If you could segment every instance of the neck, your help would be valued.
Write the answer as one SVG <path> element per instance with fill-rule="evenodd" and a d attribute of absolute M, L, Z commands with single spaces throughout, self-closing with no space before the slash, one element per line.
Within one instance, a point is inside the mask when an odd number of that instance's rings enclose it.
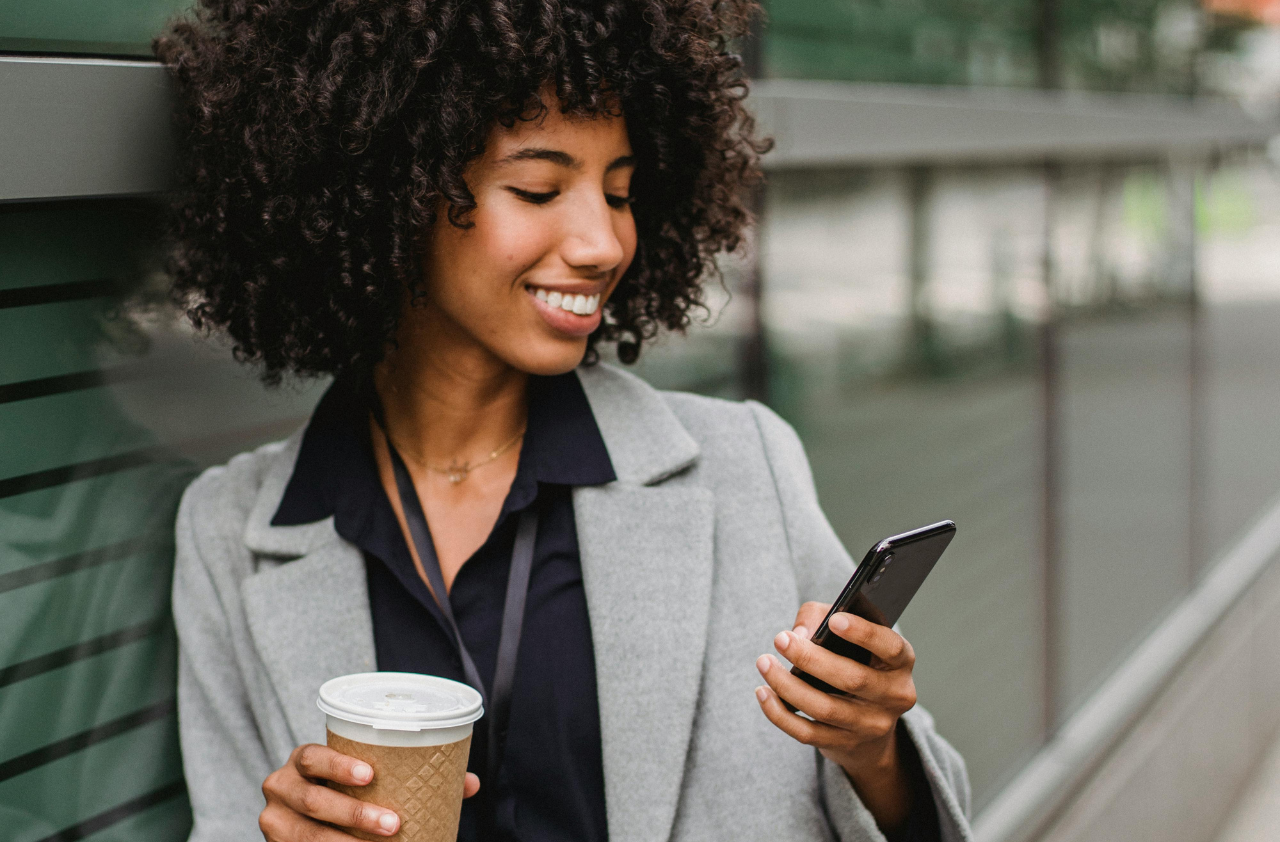
<path fill-rule="evenodd" d="M 510 440 L 525 427 L 527 374 L 512 367 L 475 342 L 453 335 L 457 331 L 418 310 L 415 318 L 406 318 L 397 336 L 398 344 L 374 370 L 374 384 L 382 403 L 388 435 L 405 459 L 420 465 L 442 465 L 481 458 Z"/>

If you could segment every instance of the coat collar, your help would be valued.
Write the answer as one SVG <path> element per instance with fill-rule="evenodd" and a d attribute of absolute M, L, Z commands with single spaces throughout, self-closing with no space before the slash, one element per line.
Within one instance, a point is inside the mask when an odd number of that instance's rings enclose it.
<path fill-rule="evenodd" d="M 661 842 L 669 837 L 675 818 L 701 684 L 714 568 L 714 498 L 711 490 L 689 483 L 664 483 L 696 463 L 700 450 L 661 395 L 635 376 L 602 365 L 577 371 L 618 479 L 605 485 L 575 487 L 574 504 L 596 665 L 609 835 L 614 842 Z M 267 470 L 244 532 L 245 545 L 258 554 L 297 561 L 265 566 L 241 585 L 250 631 L 296 742 L 324 739 L 323 717 L 314 705 L 319 685 L 333 676 L 374 669 L 373 632 L 360 551 L 339 538 L 331 517 L 301 526 L 270 525 L 293 471 L 303 434 L 298 433 L 285 442 Z"/>
<path fill-rule="evenodd" d="M 653 485 L 692 466 L 700 455 L 698 446 L 657 391 L 637 377 L 605 363 L 576 370 L 618 480 L 624 484 Z M 271 557 L 297 558 L 337 538 L 332 517 L 297 525 L 277 526 L 271 525 L 296 467 L 306 432 L 306 427 L 289 436 L 270 463 L 246 524 L 243 543 L 253 552 Z"/>

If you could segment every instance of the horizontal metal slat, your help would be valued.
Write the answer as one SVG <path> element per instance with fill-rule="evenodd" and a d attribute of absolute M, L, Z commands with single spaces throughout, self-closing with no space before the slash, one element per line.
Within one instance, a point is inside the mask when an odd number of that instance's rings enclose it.
<path fill-rule="evenodd" d="M 7 163 L 0 170 L 0 201 L 141 194 L 163 192 L 171 178 L 172 144 L 169 129 L 169 89 L 163 72 L 155 62 L 52 58 L 0 58 L 0 141 L 0 158 Z"/>
<path fill-rule="evenodd" d="M 766 167 L 777 168 L 1115 158 L 1190 154 L 1265 143 L 1279 127 L 1253 119 L 1227 100 L 1132 94 L 1049 93 L 1018 89 L 973 89 L 787 80 L 756 80 L 747 104 L 757 113 L 762 131 L 777 138 L 777 148 L 765 158 Z M 173 167 L 169 89 L 164 70 L 155 62 L 123 60 L 2 57 L 0 65 L 0 156 L 13 164 L 0 169 L 0 201 L 79 196 L 137 195 L 163 192 L 170 183 Z"/>

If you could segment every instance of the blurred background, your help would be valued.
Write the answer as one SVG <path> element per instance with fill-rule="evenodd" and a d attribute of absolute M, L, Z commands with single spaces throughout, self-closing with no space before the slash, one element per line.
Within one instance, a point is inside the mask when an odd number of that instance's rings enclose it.
<path fill-rule="evenodd" d="M 960 524 L 957 540 L 901 622 L 918 653 L 919 696 L 969 762 L 979 840 L 1098 839 L 1214 840 L 1230 823 L 1280 720 L 1279 575 L 1271 570 L 1280 542 L 1280 142 L 1280 1 L 1252 0 L 771 0 L 756 35 L 739 46 L 756 81 L 750 101 L 776 145 L 757 204 L 761 221 L 750 254 L 726 261 L 702 324 L 645 352 L 637 371 L 658 386 L 768 402 L 801 432 L 826 513 L 855 559 L 879 537 L 947 517 Z M 165 305 L 155 239 L 166 157 L 163 74 L 149 61 L 149 40 L 186 0 L 0 0 L 0 126 L 0 826 L 12 841 L 181 839 L 189 822 L 175 745 L 172 633 L 167 604 L 176 498 L 195 472 L 303 424 L 325 383 L 264 390 L 221 341 L 196 337 Z"/>

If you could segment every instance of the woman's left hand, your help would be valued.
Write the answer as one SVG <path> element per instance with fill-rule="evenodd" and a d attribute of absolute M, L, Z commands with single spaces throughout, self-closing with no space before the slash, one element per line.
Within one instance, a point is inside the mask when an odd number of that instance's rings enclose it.
<path fill-rule="evenodd" d="M 833 633 L 873 653 L 868 666 L 815 645 L 809 639 L 831 606 L 812 602 L 802 605 L 792 631 L 779 632 L 773 644 L 787 660 L 809 674 L 848 694 L 847 698 L 823 692 L 796 677 L 774 657 L 762 654 L 756 664 L 769 686 L 757 688 L 756 695 L 765 714 L 774 725 L 802 743 L 818 748 L 826 758 L 842 767 L 864 803 L 885 833 L 892 834 L 904 825 L 909 814 L 912 794 L 910 777 L 901 758 L 897 738 L 899 717 L 917 703 L 912 671 L 916 657 L 910 644 L 894 630 L 844 612 L 834 615 L 827 625 Z M 810 720 L 789 711 L 786 704 L 807 715 Z"/>

